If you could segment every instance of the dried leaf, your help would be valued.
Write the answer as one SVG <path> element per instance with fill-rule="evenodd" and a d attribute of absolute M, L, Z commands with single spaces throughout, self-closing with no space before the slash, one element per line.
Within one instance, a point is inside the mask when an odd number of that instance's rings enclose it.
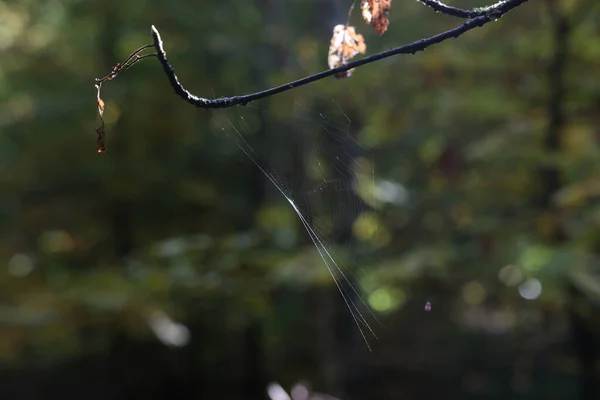
<path fill-rule="evenodd" d="M 360 53 L 365 53 L 366 47 L 363 36 L 356 33 L 354 27 L 340 24 L 334 27 L 333 34 L 330 44 L 328 59 L 328 64 L 331 69 L 347 64 L 348 61 Z M 338 78 L 343 78 L 350 77 L 355 68 L 333 75 Z"/>
<path fill-rule="evenodd" d="M 106 151 L 106 147 L 104 141 L 105 132 L 104 131 L 104 123 L 100 128 L 96 129 L 96 132 L 98 136 L 96 142 L 97 152 L 100 153 L 105 153 Z"/>
<path fill-rule="evenodd" d="M 373 27 L 376 33 L 381 36 L 385 31 L 386 33 L 389 23 L 388 15 L 391 7 L 391 0 L 363 0 L 361 7 L 364 20 Z"/>
<path fill-rule="evenodd" d="M 98 109 L 100 116 L 101 118 L 102 116 L 104 111 L 105 105 L 104 101 L 100 98 L 100 94 L 101 86 L 100 84 L 94 86 L 97 88 L 97 101 Z"/>
<path fill-rule="evenodd" d="M 97 103 L 99 115 L 101 122 L 101 126 L 96 129 L 97 137 L 96 145 L 98 153 L 105 153 L 106 149 L 104 139 L 105 133 L 104 129 L 105 125 L 104 121 L 103 116 L 105 105 L 104 101 L 100 97 L 101 83 L 96 85 L 97 91 Z"/>

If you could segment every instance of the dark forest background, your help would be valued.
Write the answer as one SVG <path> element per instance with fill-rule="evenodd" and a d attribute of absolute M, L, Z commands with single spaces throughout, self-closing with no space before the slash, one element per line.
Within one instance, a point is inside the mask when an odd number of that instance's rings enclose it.
<path fill-rule="evenodd" d="M 307 126 L 297 121 L 299 104 L 317 121 L 320 113 L 348 116 L 348 131 L 374 160 L 374 180 L 385 180 L 405 196 L 375 208 L 352 239 L 365 245 L 358 256 L 346 247 L 358 268 L 370 276 L 363 297 L 377 318 L 369 351 L 317 252 L 288 203 L 227 135 L 221 135 L 210 123 L 216 112 L 197 110 L 175 97 L 157 60 L 145 60 L 103 87 L 108 153 L 95 153 L 97 117 L 94 81 L 137 47 L 151 42 L 150 24 L 159 27 L 169 57 L 183 83 L 193 92 L 206 97 L 248 94 L 325 69 L 333 25 L 345 22 L 350 0 L 150 1 L 0 0 L 0 261 L 0 399 L 265 399 L 268 382 L 278 382 L 287 390 L 297 381 L 341 399 L 600 399 L 600 23 L 600 6 L 596 0 L 532 0 L 495 22 L 412 56 L 399 56 L 357 69 L 349 80 L 327 79 L 255 105 L 270 112 L 256 123 L 258 140 L 254 146 L 264 164 L 302 158 L 302 146 L 291 139 Z M 412 1 L 394 0 L 388 33 L 377 38 L 356 9 L 351 21 L 366 39 L 368 55 L 446 30 L 462 22 Z M 375 223 L 385 239 L 369 241 L 369 223 Z M 484 1 L 448 0 L 451 5 L 466 7 L 485 5 Z M 300 162 L 295 173 L 302 178 L 304 165 Z"/>

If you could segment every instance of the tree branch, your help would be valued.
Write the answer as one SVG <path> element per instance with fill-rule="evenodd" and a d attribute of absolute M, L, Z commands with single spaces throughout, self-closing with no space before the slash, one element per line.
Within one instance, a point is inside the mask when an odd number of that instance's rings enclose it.
<path fill-rule="evenodd" d="M 501 0 L 492 5 L 474 8 L 470 10 L 463 9 L 447 5 L 437 0 L 418 0 L 418 1 L 440 13 L 460 18 L 470 19 L 473 18 L 486 15 L 495 14 L 499 13 L 501 16 L 514 7 L 511 0 Z"/>
<path fill-rule="evenodd" d="M 238 105 L 245 105 L 253 101 L 287 91 L 351 69 L 400 54 L 414 54 L 425 49 L 430 46 L 451 38 L 456 38 L 468 31 L 486 24 L 499 18 L 511 10 L 528 1 L 529 0 L 506 0 L 485 8 L 486 12 L 478 11 L 480 14 L 457 27 L 442 33 L 382 52 L 348 63 L 339 67 L 323 71 L 307 77 L 275 87 L 251 94 L 238 96 L 209 99 L 197 96 L 188 91 L 179 81 L 167 58 L 161 37 L 157 29 L 152 25 L 152 35 L 157 56 L 176 94 L 195 107 L 205 109 L 226 108 Z M 430 4 L 433 0 L 419 0 Z M 444 4 L 437 2 L 436 7 Z"/>

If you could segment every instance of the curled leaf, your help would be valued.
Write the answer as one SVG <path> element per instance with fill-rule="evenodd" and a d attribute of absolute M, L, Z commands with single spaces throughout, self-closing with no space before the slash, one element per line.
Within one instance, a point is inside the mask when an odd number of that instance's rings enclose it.
<path fill-rule="evenodd" d="M 97 84 L 95 86 L 97 90 L 97 107 L 101 123 L 100 127 L 96 129 L 97 137 L 96 145 L 98 153 L 104 153 L 106 150 L 104 139 L 105 133 L 105 123 L 103 117 L 103 113 L 105 109 L 105 104 L 100 95 L 101 87 L 104 82 L 112 80 L 121 72 L 126 70 L 141 60 L 151 57 L 155 57 L 157 53 L 151 53 L 140 55 L 144 50 L 155 46 L 152 43 L 141 47 L 136 50 L 122 63 L 118 63 L 114 66 L 109 74 L 101 78 L 96 78 L 95 80 Z"/>
<path fill-rule="evenodd" d="M 105 125 L 103 117 L 103 113 L 105 108 L 105 103 L 100 97 L 101 83 L 94 86 L 97 88 L 97 101 L 98 111 L 101 122 L 101 126 L 96 129 L 97 136 L 96 145 L 98 153 L 102 153 L 106 152 L 106 147 L 104 142 L 105 130 L 104 132 Z"/>
<path fill-rule="evenodd" d="M 96 132 L 98 136 L 96 142 L 97 152 L 100 153 L 105 153 L 106 151 L 106 147 L 104 141 L 105 132 L 104 130 L 104 126 L 102 125 L 101 127 L 96 129 Z"/>
<path fill-rule="evenodd" d="M 97 88 L 97 100 L 98 110 L 101 118 L 102 118 L 105 106 L 105 105 L 104 101 L 100 98 L 100 93 L 101 85 L 99 84 L 94 86 Z"/>
<path fill-rule="evenodd" d="M 331 69 L 347 64 L 348 61 L 360 53 L 365 53 L 366 49 L 366 45 L 363 36 L 355 32 L 355 28 L 351 26 L 339 24 L 334 27 L 333 34 L 330 44 L 328 59 L 328 64 Z M 343 78 L 350 77 L 355 68 L 346 71 L 337 73 L 334 76 L 338 78 Z"/>
<path fill-rule="evenodd" d="M 367 24 L 372 26 L 377 34 L 381 36 L 385 31 L 386 33 L 389 23 L 388 15 L 391 7 L 391 0 L 363 0 L 361 4 L 362 15 Z"/>

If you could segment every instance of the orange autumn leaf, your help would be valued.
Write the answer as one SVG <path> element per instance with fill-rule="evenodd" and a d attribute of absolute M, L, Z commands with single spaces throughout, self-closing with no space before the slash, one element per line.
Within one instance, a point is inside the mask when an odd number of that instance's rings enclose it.
<path fill-rule="evenodd" d="M 103 100 L 102 100 L 100 96 L 101 84 L 100 84 L 95 85 L 95 86 L 97 90 L 97 101 L 98 111 L 100 115 L 101 119 L 105 108 L 105 104 Z"/>
<path fill-rule="evenodd" d="M 373 27 L 376 33 L 381 36 L 385 31 L 386 33 L 389 23 L 388 15 L 391 7 L 391 0 L 363 0 L 361 7 L 364 20 Z"/>
<path fill-rule="evenodd" d="M 328 64 L 331 69 L 347 64 L 348 61 L 360 53 L 365 53 L 366 49 L 366 45 L 363 36 L 356 33 L 354 27 L 340 24 L 334 27 L 333 34 L 330 44 L 328 59 Z M 346 71 L 337 73 L 333 76 L 340 78 L 350 77 L 355 68 Z"/>

